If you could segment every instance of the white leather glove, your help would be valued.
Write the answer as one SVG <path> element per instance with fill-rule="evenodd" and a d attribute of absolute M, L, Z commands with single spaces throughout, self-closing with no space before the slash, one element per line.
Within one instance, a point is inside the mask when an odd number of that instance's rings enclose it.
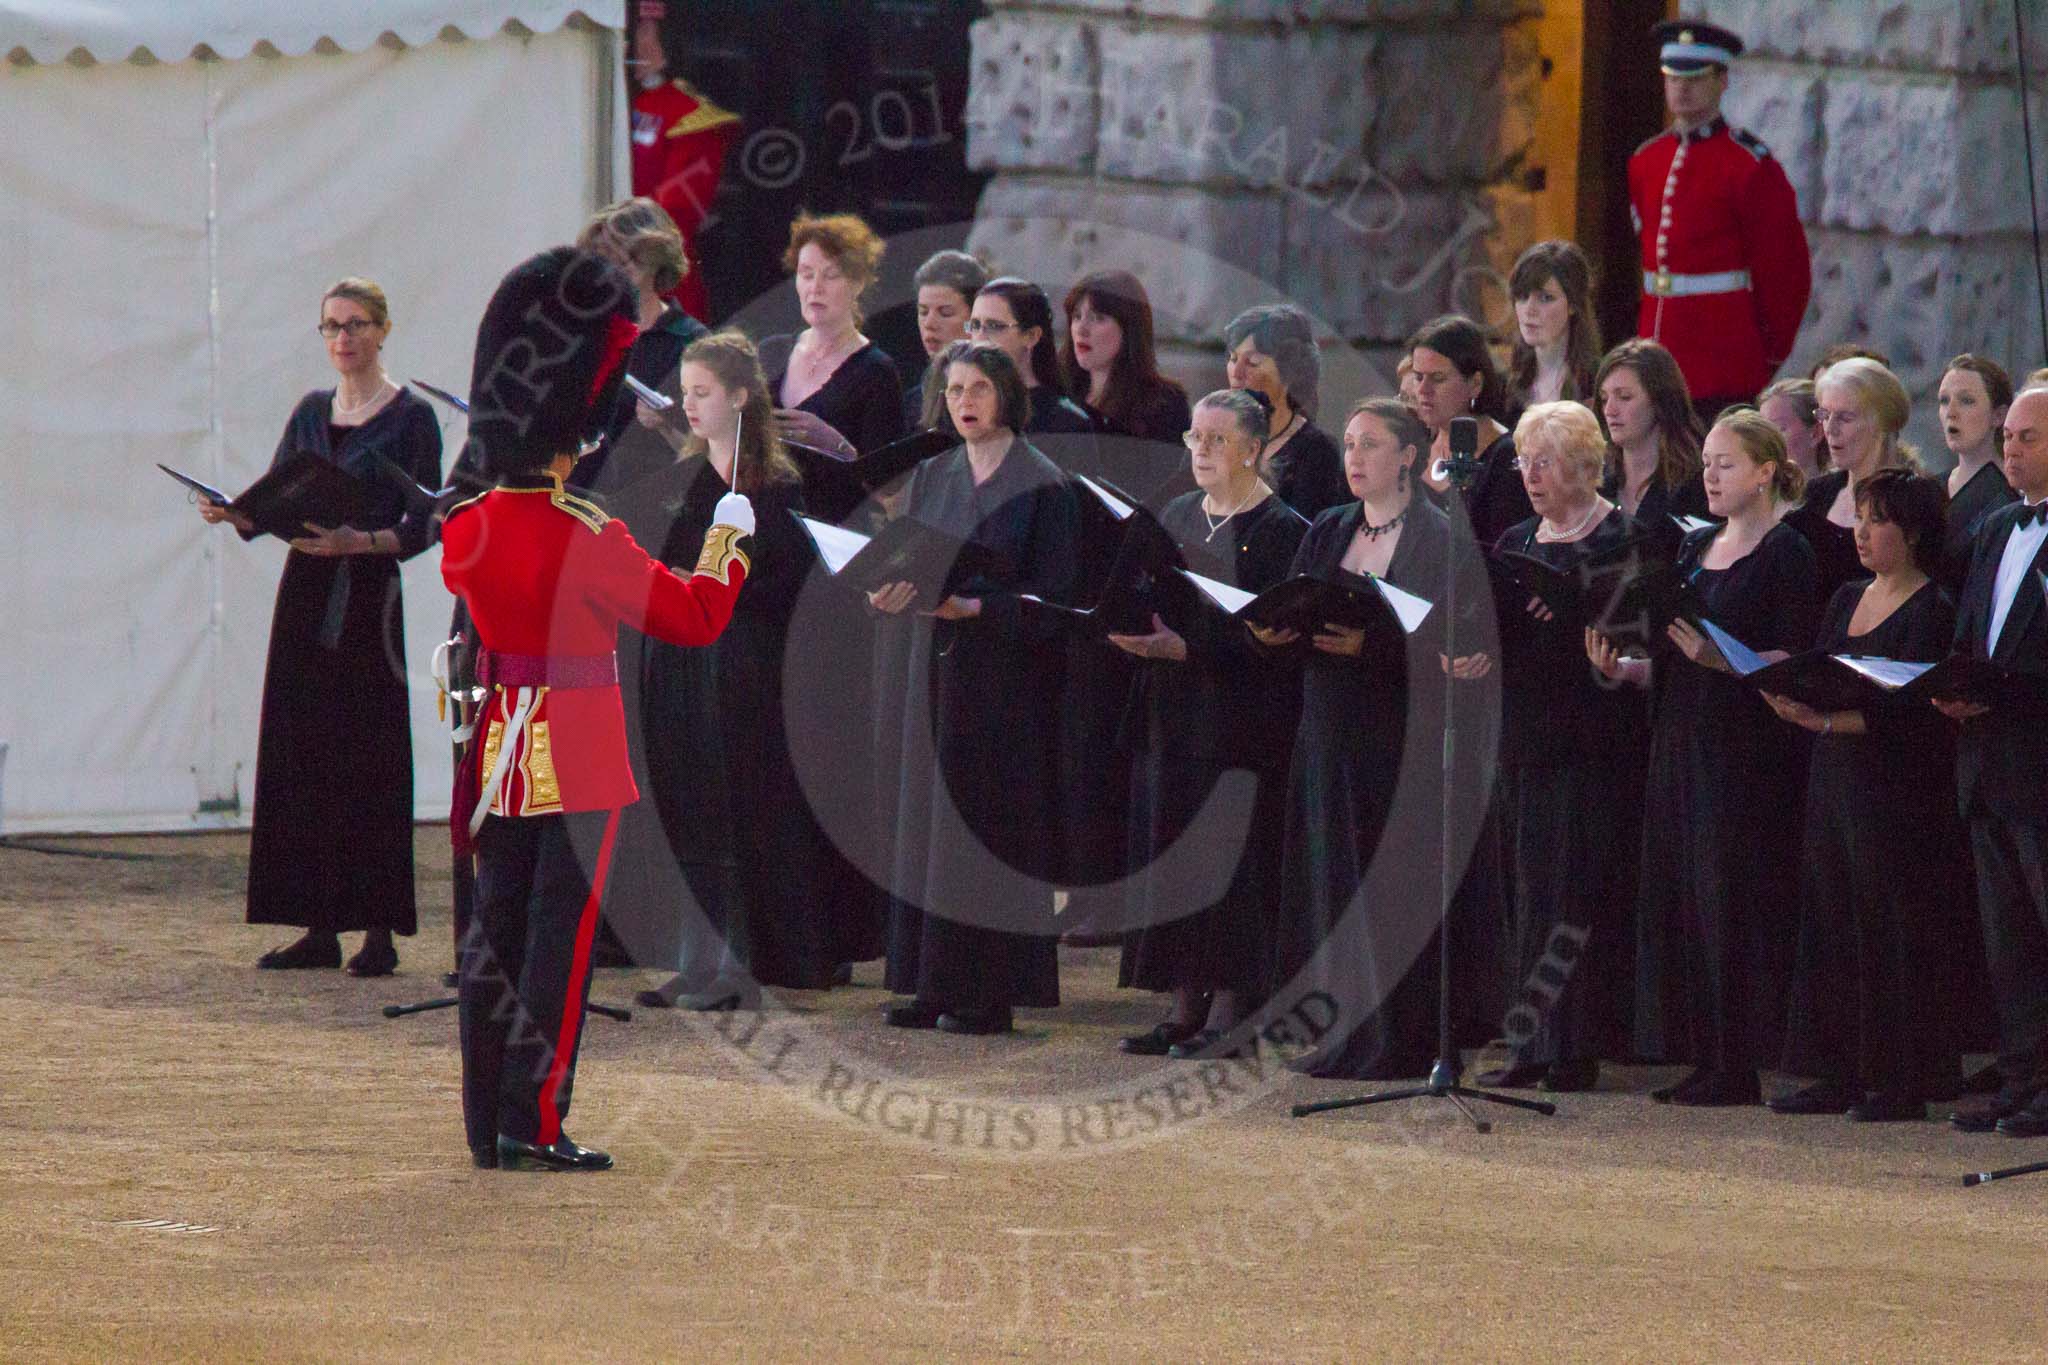
<path fill-rule="evenodd" d="M 729 492 L 720 499 L 714 511 L 713 524 L 735 527 L 742 535 L 752 535 L 756 530 L 755 515 L 750 500 L 744 495 L 734 492 Z"/>

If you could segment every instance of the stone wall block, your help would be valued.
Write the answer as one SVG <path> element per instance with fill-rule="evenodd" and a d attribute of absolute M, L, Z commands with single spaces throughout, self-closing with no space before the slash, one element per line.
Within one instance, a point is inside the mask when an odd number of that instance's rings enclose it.
<path fill-rule="evenodd" d="M 1491 208 L 1476 192 L 1434 189 L 1404 189 L 1380 184 L 1356 186 L 1328 205 L 1316 206 L 1295 199 L 1287 205 L 1285 249 L 1280 281 L 1284 293 L 1339 334 L 1354 339 L 1387 343 L 1400 341 L 1426 321 L 1452 307 L 1454 292 L 1492 225 Z"/>
<path fill-rule="evenodd" d="M 1687 17 L 1706 17 L 1741 34 L 1751 55 L 1856 67 L 1876 65 L 1917 70 L 2011 75 L 2015 68 L 2012 0 L 1835 0 L 1831 3 L 1802 3 L 1797 0 L 1687 0 L 1680 8 Z M 2028 49 L 2036 70 L 2048 70 L 2048 13 L 2040 13 L 2027 26 Z"/>
<path fill-rule="evenodd" d="M 1810 222 L 1820 220 L 1824 206 L 1825 181 L 1823 173 L 1826 145 L 1824 111 L 1825 74 L 1818 68 L 1765 68 L 1744 71 L 1740 79 L 1732 82 L 1723 109 L 1732 126 L 1748 130 L 1763 140 L 1783 167 L 1797 194 L 1802 218 Z"/>
<path fill-rule="evenodd" d="M 1454 29 L 1391 35 L 1382 40 L 1378 57 L 1380 114 L 1370 142 L 1372 161 L 1379 172 L 1401 183 L 1482 182 L 1496 178 L 1531 147 L 1541 70 L 1535 37 L 1527 31 L 1462 27 Z"/>
<path fill-rule="evenodd" d="M 1099 105 L 1100 61 L 1092 28 L 1054 17 L 1014 14 L 981 19 L 971 26 L 971 76 L 965 112 L 968 166 L 976 170 L 1084 167 L 1095 155 Z"/>
<path fill-rule="evenodd" d="M 2011 88 L 1836 72 L 1828 77 L 1824 111 L 1823 221 L 1827 226 L 1883 230 L 1895 234 L 1979 234 L 2019 230 L 2027 225 L 2024 152 L 2017 94 Z"/>
<path fill-rule="evenodd" d="M 1501 23 L 1541 16 L 1544 0 L 1298 0 L 1292 9 L 1303 23 L 1322 22 L 1342 24 L 1394 24 L 1422 26 L 1476 19 Z"/>

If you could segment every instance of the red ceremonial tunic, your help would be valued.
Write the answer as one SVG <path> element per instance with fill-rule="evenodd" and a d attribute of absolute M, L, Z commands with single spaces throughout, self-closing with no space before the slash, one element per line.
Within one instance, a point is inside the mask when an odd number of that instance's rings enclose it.
<path fill-rule="evenodd" d="M 551 475 L 514 479 L 453 509 L 442 531 L 444 582 L 465 601 L 480 642 L 479 682 L 490 687 L 479 708 L 478 734 L 457 784 L 455 826 L 461 843 L 469 816 L 509 737 L 512 748 L 507 775 L 490 803 L 492 814 L 519 817 L 611 809 L 634 802 L 639 794 L 628 761 L 623 712 L 613 656 L 619 623 L 678 645 L 708 645 L 724 631 L 749 567 L 735 527 L 713 526 L 693 575 L 676 575 L 647 554 L 619 522 L 588 501 L 566 493 Z M 514 726 L 522 695 L 532 697 L 527 723 Z"/>
<path fill-rule="evenodd" d="M 1684 136 L 1672 129 L 1642 145 L 1629 160 L 1628 177 L 1632 220 L 1639 235 L 1644 281 L 1638 332 L 1671 350 L 1695 399 L 1752 400 L 1790 355 L 1811 291 L 1811 260 L 1795 194 L 1783 170 L 1761 141 L 1717 118 Z"/>
<path fill-rule="evenodd" d="M 721 179 L 724 157 L 742 127 L 739 116 L 710 102 L 678 78 L 650 89 L 641 89 L 632 96 L 632 182 L 634 195 L 652 198 L 672 217 L 682 236 L 692 267 L 674 293 L 677 303 L 694 318 L 706 318 L 708 302 L 695 243 Z"/>

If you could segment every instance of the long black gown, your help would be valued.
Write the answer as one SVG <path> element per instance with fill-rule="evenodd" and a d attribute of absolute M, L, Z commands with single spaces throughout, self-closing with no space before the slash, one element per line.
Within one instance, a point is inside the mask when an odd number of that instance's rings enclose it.
<path fill-rule="evenodd" d="M 651 960 L 678 969 L 693 987 L 707 985 L 730 960 L 744 965 L 759 984 L 796 989 L 827 988 L 841 959 L 834 904 L 818 892 L 827 848 L 793 770 L 784 718 L 784 662 L 788 624 L 815 553 L 790 513 L 803 510 L 799 487 L 773 483 L 751 496 L 756 518 L 750 570 L 725 632 L 710 646 L 686 649 L 639 637 L 639 724 L 655 837 L 627 839 L 623 822 L 616 846 L 607 916 L 629 944 L 676 945 Z M 730 488 L 705 458 L 693 457 L 621 494 L 629 529 L 640 515 L 661 562 L 686 571 L 695 565 L 718 502 Z M 677 870 L 688 888 L 688 903 L 672 898 Z M 702 913 L 705 925 L 689 923 L 688 913 Z"/>
<path fill-rule="evenodd" d="M 399 563 L 431 545 L 434 527 L 426 514 L 408 515 L 400 495 L 379 475 L 378 456 L 388 458 L 423 487 L 440 487 L 441 429 L 429 403 L 405 387 L 386 406 L 357 428 L 332 425 L 333 390 L 314 391 L 300 400 L 275 451 L 273 466 L 295 452 L 310 452 L 377 487 L 377 511 L 355 530 L 395 530 L 400 554 L 313 557 L 289 551 L 277 593 L 261 703 L 247 894 L 247 923 L 291 925 L 331 933 L 381 928 L 409 936 L 416 931 L 413 843 L 413 772 Z"/>
<path fill-rule="evenodd" d="M 1265 458 L 1267 482 L 1285 502 L 1303 517 L 1312 520 L 1325 510 L 1351 500 L 1344 474 L 1341 451 L 1333 438 L 1311 421 L 1306 421 L 1286 442 Z"/>
<path fill-rule="evenodd" d="M 1645 699 L 1639 689 L 1607 686 L 1590 666 L 1578 625 L 1531 618 L 1524 599 L 1500 607 L 1505 676 L 1501 811 L 1511 870 L 1510 985 L 1523 995 L 1506 1023 L 1517 1063 L 1549 1064 L 1625 1055 L 1629 1045 L 1629 999 L 1633 982 L 1634 919 L 1644 777 Z M 1581 541 L 1548 543 L 1535 538 L 1540 521 L 1534 518 L 1510 530 L 1498 545 L 1564 569 L 1613 550 L 1641 532 L 1617 507 Z M 1560 987 L 1554 973 L 1569 970 Z"/>
<path fill-rule="evenodd" d="M 1125 942 L 1118 984 L 1148 990 L 1234 990 L 1248 1003 L 1265 986 L 1278 903 L 1288 764 L 1297 725 L 1300 693 L 1296 659 L 1258 647 L 1241 624 L 1210 611 L 1195 611 L 1168 623 L 1187 641 L 1187 661 L 1142 661 L 1132 700 L 1128 744 L 1135 752 L 1130 804 L 1130 844 L 1141 872 L 1127 887 L 1125 922 L 1142 927 Z M 1198 491 L 1169 503 L 1160 516 L 1193 570 L 1256 594 L 1285 578 L 1309 524 L 1276 495 L 1227 520 L 1227 535 L 1213 539 Z M 1251 778 L 1252 793 L 1241 841 L 1168 855 L 1228 770 Z"/>
<path fill-rule="evenodd" d="M 1659 562 L 1667 562 L 1674 558 L 1686 533 L 1673 518 L 1680 516 L 1710 518 L 1702 476 L 1696 472 L 1674 488 L 1658 473 L 1649 478 L 1634 514 L 1630 514 L 1639 534 L 1646 537 L 1645 554 Z M 1617 462 L 1604 477 L 1600 492 L 1619 507 L 1623 474 Z"/>
<path fill-rule="evenodd" d="M 1072 488 L 1054 464 L 1019 436 L 989 479 L 977 486 L 965 447 L 922 464 L 910 481 L 905 514 L 975 542 L 995 556 L 992 568 L 959 584 L 958 594 L 982 600 L 981 615 L 961 622 L 914 617 L 915 642 L 892 711 L 902 719 L 902 784 L 896 819 L 886 985 L 942 1009 L 977 1011 L 1059 1003 L 1049 855 L 1055 847 L 1056 708 L 1057 652 L 1048 650 L 1051 624 L 1016 600 L 1023 592 L 1063 602 L 1074 584 L 1076 510 Z"/>
<path fill-rule="evenodd" d="M 1823 473 L 1810 482 L 1803 502 L 1784 517 L 1783 522 L 1800 533 L 1812 548 L 1816 563 L 1815 596 L 1818 603 L 1828 602 L 1840 586 L 1867 575 L 1856 552 L 1853 528 L 1833 523 L 1827 514 L 1849 477 L 1846 471 L 1837 469 Z"/>
<path fill-rule="evenodd" d="M 1977 533 L 1990 513 L 2018 498 L 1995 459 L 1980 468 L 1949 501 L 1946 506 L 1939 580 L 1952 599 L 1959 596 L 1964 586 Z"/>
<path fill-rule="evenodd" d="M 1916 703 L 1875 707 L 1864 712 L 1868 733 L 1822 735 L 1814 740 L 1806 800 L 1800 927 L 1782 1068 L 1796 1075 L 1821 1077 L 1904 1100 L 1929 1098 L 1954 1089 L 1963 1043 L 1977 1024 L 1963 993 L 1977 938 L 1975 907 L 1962 893 L 1969 885 L 1966 847 L 1954 799 L 1955 727 L 1930 707 Z M 1848 634 L 1868 579 L 1841 587 L 1830 603 L 1814 646 L 1827 651 L 1930 663 L 1948 655 L 1954 634 L 1955 608 L 1931 580 L 1864 635 Z"/>
<path fill-rule="evenodd" d="M 1280 916 L 1275 926 L 1271 1010 L 1279 1015 L 1318 990 L 1331 996 L 1338 1017 L 1314 1051 L 1289 1063 L 1318 1077 L 1384 1078 L 1424 1074 L 1435 1056 L 1442 836 L 1443 618 L 1439 606 L 1401 649 L 1372 657 L 1343 658 L 1311 650 L 1302 653 L 1302 712 L 1290 762 Z M 1467 870 L 1452 909 L 1456 1001 L 1461 1003 L 1461 1037 L 1492 1009 L 1480 996 L 1498 980 L 1498 964 L 1486 947 L 1498 929 L 1468 921 L 1497 912 L 1483 855 L 1498 731 L 1497 684 L 1460 684 L 1460 755 L 1451 858 Z M 1450 520 L 1424 498 L 1414 498 L 1384 579 L 1433 603 L 1441 601 L 1451 545 Z M 1359 527 L 1363 506 L 1355 502 L 1322 513 L 1304 537 L 1289 572 L 1350 579 L 1340 564 Z M 1458 654 L 1492 650 L 1486 578 L 1475 550 L 1461 562 Z"/>
<path fill-rule="evenodd" d="M 1783 1007 L 1796 930 L 1797 841 L 1807 763 L 1805 747 L 1746 683 L 1665 649 L 1656 656 L 1639 893 L 1636 1043 L 1639 1055 L 1736 1075 L 1774 1062 L 1782 1041 Z M 1677 562 L 1690 576 L 1711 620 L 1753 650 L 1799 652 L 1812 640 L 1818 613 L 1813 552 L 1801 534 L 1782 522 L 1766 532 L 1752 552 L 1725 570 L 1706 570 L 1698 564 L 1717 531 L 1704 529 L 1685 538 Z"/>

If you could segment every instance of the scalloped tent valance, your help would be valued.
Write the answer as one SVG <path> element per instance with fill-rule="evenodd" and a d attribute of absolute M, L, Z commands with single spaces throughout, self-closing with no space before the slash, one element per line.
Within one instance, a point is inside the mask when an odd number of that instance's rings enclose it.
<path fill-rule="evenodd" d="M 156 61 L 170 63 L 207 56 L 236 60 L 260 51 L 295 56 L 318 50 L 361 51 L 391 37 L 415 46 L 446 38 L 486 38 L 510 27 L 544 34 L 576 21 L 614 29 L 624 27 L 625 0 L 288 0 L 0 0 L 0 52 L 16 63 Z"/>

